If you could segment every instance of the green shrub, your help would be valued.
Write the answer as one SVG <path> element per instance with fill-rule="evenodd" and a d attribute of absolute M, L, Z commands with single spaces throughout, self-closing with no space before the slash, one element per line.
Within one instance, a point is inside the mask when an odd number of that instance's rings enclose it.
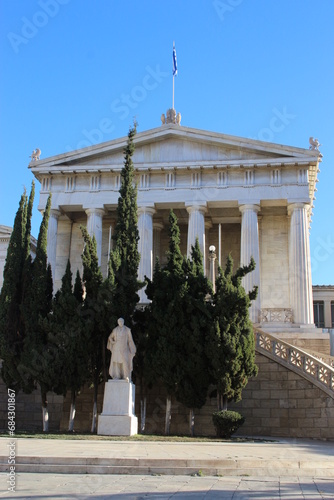
<path fill-rule="evenodd" d="M 213 423 L 216 429 L 217 437 L 225 438 L 229 438 L 242 426 L 245 421 L 245 419 L 242 415 L 237 412 L 228 410 L 224 410 L 218 411 L 212 414 Z"/>

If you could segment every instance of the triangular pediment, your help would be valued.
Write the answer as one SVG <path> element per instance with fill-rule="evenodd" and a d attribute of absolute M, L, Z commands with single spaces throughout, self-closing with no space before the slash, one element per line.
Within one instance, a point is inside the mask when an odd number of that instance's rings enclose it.
<path fill-rule="evenodd" d="M 226 164 L 236 165 L 242 163 L 247 165 L 256 163 L 265 164 L 269 162 L 317 161 L 319 152 L 244 138 L 183 127 L 170 124 L 136 134 L 135 141 L 136 147 L 133 159 L 136 168 L 162 168 L 166 166 L 182 166 Z M 124 156 L 124 148 L 127 142 L 127 136 L 115 140 L 52 157 L 31 162 L 29 166 L 36 173 L 41 173 L 45 169 L 74 171 L 84 169 L 91 169 L 95 167 L 105 169 L 117 169 L 122 167 Z"/>
<path fill-rule="evenodd" d="M 0 226 L 0 238 L 10 238 L 12 232 L 12 228 L 7 226 L 1 225 Z"/>

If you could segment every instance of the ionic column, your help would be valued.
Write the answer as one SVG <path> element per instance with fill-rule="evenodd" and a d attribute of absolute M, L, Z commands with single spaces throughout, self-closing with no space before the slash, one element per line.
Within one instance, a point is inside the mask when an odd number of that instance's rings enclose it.
<path fill-rule="evenodd" d="M 255 270 L 247 274 L 243 279 L 242 283 L 247 293 L 252 290 L 254 286 L 258 286 L 258 296 L 252 303 L 250 310 L 250 318 L 253 323 L 258 323 L 261 308 L 260 297 L 260 264 L 259 241 L 258 218 L 258 213 L 260 209 L 260 206 L 256 204 L 246 204 L 238 206 L 242 215 L 241 226 L 241 245 L 240 266 L 249 265 L 252 256 L 256 264 Z"/>
<path fill-rule="evenodd" d="M 87 214 L 87 231 L 91 237 L 95 236 L 97 247 L 98 264 L 101 265 L 102 245 L 102 226 L 103 216 L 106 212 L 102 209 L 96 208 L 85 209 L 85 213 Z"/>
<path fill-rule="evenodd" d="M 48 224 L 47 239 L 47 254 L 48 262 L 51 266 L 53 282 L 55 284 L 56 258 L 57 240 L 58 224 L 58 220 L 61 213 L 58 209 L 50 209 L 50 215 Z"/>
<path fill-rule="evenodd" d="M 154 268 L 156 261 L 157 257 L 161 263 L 161 232 L 163 228 L 163 223 L 159 222 L 154 222 L 153 225 L 153 268 Z"/>
<path fill-rule="evenodd" d="M 290 216 L 289 251 L 289 272 L 291 300 L 291 306 L 293 310 L 294 322 L 301 324 L 314 324 L 313 313 L 313 303 L 309 238 L 308 215 L 309 205 L 304 203 L 293 203 L 288 206 L 288 212 Z"/>
<path fill-rule="evenodd" d="M 151 207 L 138 207 L 138 227 L 139 235 L 138 250 L 140 254 L 140 261 L 138 271 L 138 278 L 140 281 L 144 281 L 145 274 L 148 278 L 152 279 L 153 275 L 153 214 L 155 213 L 155 209 Z M 149 301 L 146 295 L 144 286 L 139 292 L 140 303 L 148 303 Z"/>
<path fill-rule="evenodd" d="M 206 204 L 199 204 L 195 205 L 185 206 L 189 214 L 188 228 L 187 251 L 187 256 L 190 257 L 191 255 L 191 246 L 195 246 L 196 238 L 198 238 L 200 247 L 203 257 L 203 269 L 205 269 L 205 222 Z"/>

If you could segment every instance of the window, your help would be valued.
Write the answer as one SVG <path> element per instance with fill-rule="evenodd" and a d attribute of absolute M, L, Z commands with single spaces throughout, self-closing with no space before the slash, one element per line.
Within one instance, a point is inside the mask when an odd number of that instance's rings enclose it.
<path fill-rule="evenodd" d="M 331 327 L 334 328 L 334 301 L 332 301 L 331 304 Z"/>
<path fill-rule="evenodd" d="M 324 316 L 324 302 L 322 301 L 315 301 L 313 302 L 314 314 L 314 319 L 315 325 L 319 328 L 323 328 L 325 327 Z"/>

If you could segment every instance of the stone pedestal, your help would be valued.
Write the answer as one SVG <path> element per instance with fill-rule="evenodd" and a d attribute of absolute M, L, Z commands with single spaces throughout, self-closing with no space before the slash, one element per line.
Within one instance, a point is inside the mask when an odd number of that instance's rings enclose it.
<path fill-rule="evenodd" d="M 99 415 L 98 422 L 97 434 L 102 435 L 119 435 L 130 436 L 138 433 L 138 423 L 137 418 L 134 413 L 135 403 L 135 385 L 124 380 L 109 380 L 105 385 L 102 414 Z"/>

